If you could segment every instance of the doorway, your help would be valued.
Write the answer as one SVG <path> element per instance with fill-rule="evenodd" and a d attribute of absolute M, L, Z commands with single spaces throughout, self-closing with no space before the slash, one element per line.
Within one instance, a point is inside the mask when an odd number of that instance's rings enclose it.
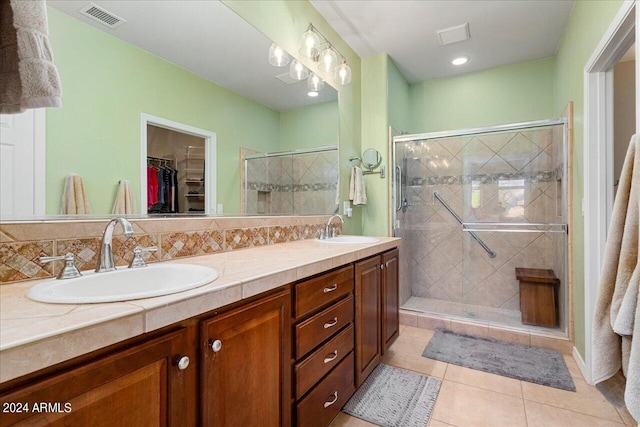
<path fill-rule="evenodd" d="M 141 213 L 160 214 L 208 214 L 221 213 L 216 204 L 216 133 L 153 116 L 142 114 L 141 127 Z"/>
<path fill-rule="evenodd" d="M 638 30 L 636 23 L 638 19 L 637 1 L 628 1 L 623 4 L 586 65 L 584 75 L 584 120 L 585 124 L 584 147 L 584 197 L 582 205 L 584 220 L 584 268 L 585 357 L 584 362 L 574 348 L 574 355 L 580 366 L 587 382 L 593 383 L 592 366 L 592 328 L 597 294 L 606 241 L 607 231 L 611 218 L 614 196 L 614 140 L 615 136 L 614 91 L 614 68 L 634 44 Z M 640 91 L 636 84 L 634 99 L 636 106 L 640 98 Z M 638 111 L 636 111 L 635 133 L 639 131 Z M 639 48 L 636 42 L 634 51 L 637 57 Z M 636 61 L 635 74 L 637 79 L 639 69 Z"/>

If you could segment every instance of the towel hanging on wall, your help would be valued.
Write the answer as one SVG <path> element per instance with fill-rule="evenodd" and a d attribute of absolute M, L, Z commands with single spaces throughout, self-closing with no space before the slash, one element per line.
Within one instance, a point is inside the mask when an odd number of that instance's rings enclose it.
<path fill-rule="evenodd" d="M 0 49 L 0 114 L 16 114 L 32 108 L 55 107 L 61 107 L 61 84 L 57 69 L 53 63 L 53 55 L 48 36 L 48 30 L 45 0 L 0 0 L 0 38 L 2 42 Z"/>
<path fill-rule="evenodd" d="M 638 287 L 640 287 L 640 265 L 637 260 L 640 247 L 639 229 L 640 225 L 640 144 L 638 135 L 634 135 L 631 140 L 625 160 L 614 204 L 605 250 L 603 266 L 599 286 L 594 317 L 593 336 L 593 379 L 599 389 L 607 394 L 614 394 L 614 399 L 621 401 L 620 396 L 615 396 L 616 391 L 622 392 L 615 377 L 620 369 L 627 379 L 623 399 L 629 411 L 636 421 L 640 421 L 640 336 L 633 338 L 635 325 L 640 327 L 640 306 L 638 302 Z"/>
<path fill-rule="evenodd" d="M 91 214 L 91 210 L 88 199 L 86 194 L 82 177 L 75 173 L 71 173 L 66 176 L 62 198 L 61 214 L 67 214 L 71 215 L 78 214 Z"/>
<path fill-rule="evenodd" d="M 112 214 L 132 214 L 136 213 L 135 202 L 135 198 L 133 197 L 133 193 L 130 182 L 127 180 L 120 180 L 119 186 L 117 191 L 115 200 L 112 212 Z"/>
<path fill-rule="evenodd" d="M 350 186 L 349 199 L 352 200 L 354 205 L 367 205 L 367 199 L 365 185 L 363 177 L 363 173 L 361 168 L 357 166 L 352 166 L 350 181 Z"/>

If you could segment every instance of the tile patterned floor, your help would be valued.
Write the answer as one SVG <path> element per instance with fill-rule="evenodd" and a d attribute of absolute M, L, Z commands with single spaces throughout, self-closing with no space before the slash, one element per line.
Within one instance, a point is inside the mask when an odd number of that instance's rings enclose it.
<path fill-rule="evenodd" d="M 384 363 L 444 379 L 428 425 L 425 419 L 425 427 L 500 427 L 592 427 L 621 427 L 637 425 L 627 411 L 619 411 L 607 402 L 596 389 L 585 382 L 572 356 L 564 356 L 578 392 L 570 392 L 469 369 L 422 357 L 421 353 L 433 335 L 434 331 L 402 325 L 400 335 L 383 359 Z M 329 427 L 362 427 L 375 425 L 340 412 Z"/>

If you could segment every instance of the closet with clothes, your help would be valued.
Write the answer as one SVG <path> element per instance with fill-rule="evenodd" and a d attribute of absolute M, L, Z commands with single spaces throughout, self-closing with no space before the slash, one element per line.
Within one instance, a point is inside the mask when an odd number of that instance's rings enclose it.
<path fill-rule="evenodd" d="M 179 213 L 179 207 L 178 171 L 174 168 L 174 160 L 148 156 L 147 159 L 147 209 L 148 213 Z"/>
<path fill-rule="evenodd" d="M 147 212 L 151 214 L 192 213 L 205 213 L 205 138 L 170 129 L 147 124 Z"/>

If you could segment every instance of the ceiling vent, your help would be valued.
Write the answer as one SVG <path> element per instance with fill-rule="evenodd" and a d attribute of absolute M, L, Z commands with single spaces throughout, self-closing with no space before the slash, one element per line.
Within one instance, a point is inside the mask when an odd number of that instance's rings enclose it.
<path fill-rule="evenodd" d="M 446 45 L 463 41 L 470 39 L 469 22 L 458 26 L 451 27 L 436 31 L 438 39 L 440 45 Z"/>
<path fill-rule="evenodd" d="M 102 24 L 112 29 L 117 27 L 126 22 L 127 21 L 102 8 L 92 3 L 90 3 L 78 11 L 83 15 L 101 23 Z"/>
<path fill-rule="evenodd" d="M 289 85 L 293 84 L 301 82 L 299 81 L 301 80 L 296 80 L 291 77 L 290 76 L 289 72 L 278 75 L 274 77 L 279 80 L 285 84 Z"/>

